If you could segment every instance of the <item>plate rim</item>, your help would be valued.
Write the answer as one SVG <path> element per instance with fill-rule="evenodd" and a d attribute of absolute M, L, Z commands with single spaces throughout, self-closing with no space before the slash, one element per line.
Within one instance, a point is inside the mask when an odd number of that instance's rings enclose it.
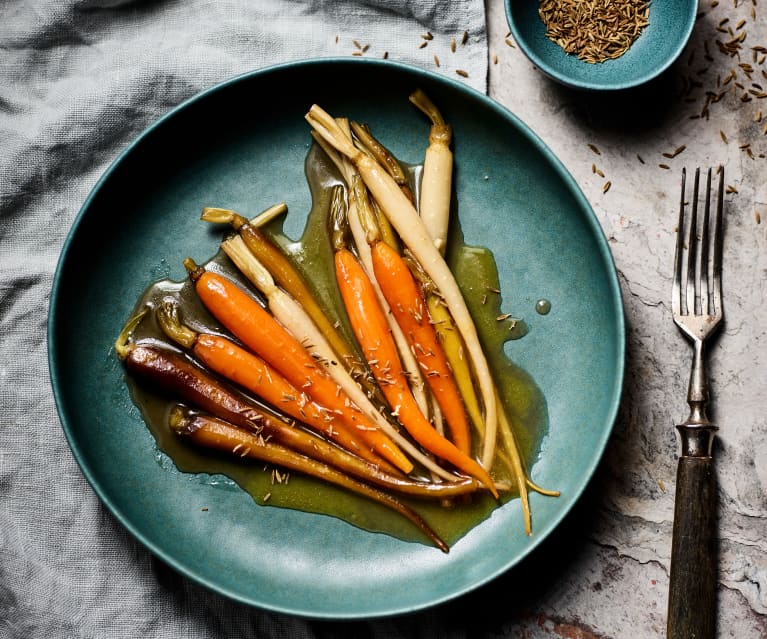
<path fill-rule="evenodd" d="M 540 545 L 572 510 L 580 499 L 602 459 L 617 418 L 624 386 L 626 341 L 625 312 L 616 266 L 604 232 L 591 206 L 578 184 L 562 162 L 534 131 L 509 109 L 492 98 L 469 85 L 436 72 L 406 63 L 382 59 L 338 57 L 333 56 L 297 60 L 275 64 L 244 72 L 217 83 L 189 97 L 147 126 L 116 156 L 93 186 L 76 215 L 63 243 L 54 274 L 49 303 L 46 332 L 49 375 L 59 419 L 71 452 L 81 472 L 96 495 L 123 527 L 145 548 L 173 569 L 200 586 L 234 601 L 264 610 L 306 618 L 333 620 L 371 619 L 415 612 L 436 606 L 464 595 L 488 583 L 517 565 Z M 339 64 L 352 66 L 386 68 L 416 76 L 423 76 L 449 90 L 465 93 L 505 119 L 545 157 L 575 200 L 599 252 L 599 258 L 604 265 L 612 301 L 611 310 L 615 324 L 616 377 L 610 397 L 610 410 L 605 415 L 605 427 L 602 431 L 589 466 L 585 468 L 566 507 L 562 507 L 516 557 L 461 588 L 455 589 L 416 605 L 392 607 L 380 606 L 374 611 L 351 611 L 321 612 L 298 606 L 282 606 L 266 603 L 258 598 L 221 585 L 212 583 L 146 537 L 114 501 L 106 493 L 93 470 L 86 462 L 83 451 L 73 433 L 60 380 L 55 331 L 63 304 L 59 299 L 65 267 L 74 240 L 99 192 L 122 163 L 135 152 L 154 131 L 198 102 L 209 99 L 234 84 L 257 81 L 259 77 L 296 68 Z"/>

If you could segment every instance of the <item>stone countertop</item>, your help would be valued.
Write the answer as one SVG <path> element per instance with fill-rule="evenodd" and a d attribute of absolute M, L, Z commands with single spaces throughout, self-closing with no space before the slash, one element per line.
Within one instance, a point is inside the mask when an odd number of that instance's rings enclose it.
<path fill-rule="evenodd" d="M 488 0 L 489 95 L 513 111 L 549 146 L 575 178 L 593 208 L 612 249 L 623 294 L 627 325 L 627 362 L 625 392 L 620 413 L 603 462 L 583 499 L 558 532 L 546 541 L 534 559 L 502 579 L 515 595 L 496 622 L 505 637 L 623 638 L 652 639 L 665 636 L 668 576 L 678 442 L 674 425 L 687 417 L 686 392 L 692 351 L 672 322 L 669 303 L 681 170 L 724 164 L 726 177 L 724 285 L 725 325 L 709 352 L 713 420 L 721 427 L 714 452 L 719 484 L 719 539 L 718 636 L 742 639 L 767 636 L 767 421 L 761 400 L 767 361 L 767 330 L 759 321 L 764 308 L 767 234 L 767 100 L 754 97 L 767 83 L 767 63 L 759 46 L 767 46 L 767 21 L 756 1 L 702 2 L 691 41 L 677 63 L 662 77 L 641 89 L 615 94 L 572 91 L 549 80 L 522 54 L 509 32 L 502 0 Z M 736 56 L 722 53 L 715 40 L 729 41 L 728 29 L 747 33 Z M 501 597 L 503 586 L 487 589 L 492 598 Z M 673 158 L 664 157 L 683 145 L 685 149 Z M 520 578 L 528 583 L 520 596 Z"/>

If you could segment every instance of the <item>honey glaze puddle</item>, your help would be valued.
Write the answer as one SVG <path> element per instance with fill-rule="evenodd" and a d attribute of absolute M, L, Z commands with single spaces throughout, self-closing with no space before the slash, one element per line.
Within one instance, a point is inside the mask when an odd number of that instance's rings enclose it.
<path fill-rule="evenodd" d="M 411 523 L 384 506 L 344 490 L 298 474 L 289 474 L 256 461 L 242 459 L 200 449 L 171 431 L 168 425 L 169 412 L 177 403 L 128 376 L 129 391 L 156 441 L 159 462 L 171 472 L 176 472 L 163 456 L 170 458 L 177 469 L 192 481 L 201 481 L 221 490 L 241 488 L 250 494 L 256 503 L 337 517 L 368 531 L 385 533 L 407 541 L 427 542 Z M 517 439 L 523 459 L 531 467 L 549 425 L 545 400 L 533 379 L 506 356 L 504 348 L 508 340 L 521 338 L 527 332 L 524 323 L 501 311 L 500 285 L 495 260 L 489 249 L 465 245 L 457 216 L 452 216 L 447 259 L 467 302 Z M 340 183 L 337 173 L 316 145 L 312 145 L 306 159 L 306 175 L 312 198 L 312 206 L 300 239 L 294 242 L 283 231 L 282 221 L 275 220 L 262 229 L 289 254 L 332 320 L 337 323 L 351 344 L 355 343 L 345 315 L 333 272 L 333 254 L 327 222 L 331 186 Z M 500 504 L 483 492 L 449 505 L 440 502 L 397 497 L 418 512 L 450 546 L 488 516 Z M 137 302 L 134 312 L 146 307 L 156 309 L 163 299 L 172 298 L 179 302 L 182 321 L 198 332 L 228 333 L 199 302 L 190 280 L 180 282 L 162 280 L 150 285 Z M 220 249 L 204 266 L 238 282 L 258 299 L 258 295 Z M 133 334 L 136 340 L 152 339 L 169 345 L 153 314 L 149 313 Z M 409 168 L 415 184 L 420 170 L 418 165 Z M 495 479 L 509 478 L 494 468 Z M 510 492 L 501 499 L 504 503 L 517 495 Z M 509 534 L 525 534 L 521 521 L 519 529 Z M 213 515 L 216 504 L 205 504 Z M 251 396 L 255 404 L 264 404 Z"/>

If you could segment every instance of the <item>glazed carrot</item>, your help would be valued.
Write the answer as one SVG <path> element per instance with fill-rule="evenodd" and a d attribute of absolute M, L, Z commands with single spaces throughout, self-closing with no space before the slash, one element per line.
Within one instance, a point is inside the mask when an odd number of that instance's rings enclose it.
<path fill-rule="evenodd" d="M 370 397 L 359 383 L 345 367 L 336 365 L 336 357 L 324 336 L 299 304 L 284 291 L 276 286 L 268 272 L 247 247 L 241 237 L 235 236 L 222 242 L 223 250 L 246 277 L 267 298 L 269 309 L 275 318 L 294 335 L 346 393 L 353 403 L 401 448 L 404 453 L 444 479 L 455 481 L 457 477 L 438 466 L 415 445 L 389 422 L 381 410 L 385 405 L 386 400 L 365 366 L 364 379 L 370 379 L 378 392 Z"/>
<path fill-rule="evenodd" d="M 128 370 L 139 379 L 152 384 L 161 392 L 233 423 L 240 427 L 275 440 L 296 451 L 324 462 L 359 478 L 369 479 L 383 473 L 375 466 L 355 455 L 351 454 L 315 435 L 287 423 L 254 404 L 224 385 L 201 367 L 178 353 L 151 343 L 132 343 L 119 349 L 118 353 Z"/>
<path fill-rule="evenodd" d="M 196 266 L 192 261 L 187 259 L 185 263 L 200 299 L 209 311 L 248 348 L 261 357 L 276 369 L 294 386 L 302 389 L 316 401 L 338 415 L 339 421 L 358 434 L 370 449 L 404 472 L 409 473 L 413 468 L 413 464 L 387 436 L 359 410 L 327 373 L 322 366 L 315 361 L 301 343 L 281 325 L 257 302 L 230 280 L 221 275 Z"/>
<path fill-rule="evenodd" d="M 360 263 L 348 249 L 336 250 L 335 259 L 336 273 L 342 297 L 354 332 L 372 371 L 400 422 L 417 442 L 434 455 L 449 462 L 462 471 L 480 480 L 497 498 L 497 492 L 487 471 L 478 463 L 462 452 L 451 442 L 439 434 L 423 416 L 411 393 L 383 312 L 377 301 L 371 282 Z"/>
<path fill-rule="evenodd" d="M 397 321 L 407 338 L 429 386 L 447 422 L 453 443 L 465 454 L 471 454 L 470 430 L 466 412 L 456 384 L 422 296 L 406 263 L 400 255 L 386 243 L 379 241 L 371 247 L 375 276 Z"/>
<path fill-rule="evenodd" d="M 268 271 L 276 283 L 296 300 L 323 334 L 333 350 L 337 359 L 345 364 L 348 369 L 353 371 L 359 367 L 359 356 L 341 334 L 318 301 L 316 296 L 287 255 L 256 225 L 234 211 L 215 208 L 205 208 L 200 218 L 208 222 L 229 224 L 236 230 L 251 253 Z M 364 375 L 358 379 L 368 392 L 375 392 L 375 386 L 368 383 Z"/>
<path fill-rule="evenodd" d="M 349 451 L 358 455 L 390 472 L 394 472 L 394 467 L 367 448 L 355 432 L 349 430 L 348 426 L 339 420 L 337 415 L 315 401 L 306 393 L 293 385 L 264 360 L 244 349 L 226 337 L 208 333 L 199 333 L 182 324 L 178 315 L 178 306 L 175 301 L 165 300 L 157 310 L 157 318 L 166 335 L 189 350 L 208 368 L 254 394 L 271 405 L 279 412 L 284 413 L 303 423 Z"/>
<path fill-rule="evenodd" d="M 431 483 L 393 475 L 307 431 L 292 426 L 233 390 L 192 360 L 178 352 L 152 342 L 130 342 L 131 332 L 147 313 L 143 312 L 131 318 L 116 341 L 115 350 L 129 372 L 142 382 L 151 384 L 160 393 L 174 398 L 270 440 L 277 441 L 288 448 L 322 462 L 354 477 L 390 490 L 417 497 L 442 499 L 475 492 L 481 487 L 478 481 L 468 478 L 448 483 Z M 497 489 L 506 491 L 510 487 L 499 482 Z"/>
<path fill-rule="evenodd" d="M 360 480 L 403 495 L 423 499 L 442 499 L 469 495 L 483 489 L 480 483 L 473 478 L 463 477 L 460 481 L 445 483 L 438 483 L 415 480 L 389 475 L 381 471 L 374 466 L 361 464 L 364 473 L 349 473 L 351 477 L 356 477 Z M 219 449 L 236 454 L 247 456 L 245 440 L 253 441 L 254 436 L 260 442 L 271 442 L 271 440 L 250 431 L 245 430 L 221 418 L 215 418 L 231 428 L 235 429 L 236 433 L 230 430 L 230 435 L 240 440 L 233 446 L 215 445 Z M 507 483 L 498 483 L 497 488 L 502 491 L 509 491 L 512 487 Z M 335 466 L 326 462 L 319 461 L 325 465 Z M 238 448 L 237 443 L 244 445 Z M 303 455 L 315 459 L 308 455 Z"/>
<path fill-rule="evenodd" d="M 332 195 L 331 206 L 331 218 L 341 222 L 334 222 L 334 226 L 344 225 L 343 218 L 348 222 L 348 229 L 353 236 L 359 258 L 371 278 L 373 273 L 372 262 L 368 242 L 375 223 L 368 224 L 364 229 L 360 218 L 374 216 L 369 204 L 369 197 L 354 166 L 337 152 L 320 136 L 313 132 L 315 139 L 325 151 L 343 175 L 348 187 L 348 207 L 343 211 L 344 201 L 339 186 Z M 429 403 L 420 369 L 408 346 L 405 336 L 388 309 L 388 305 L 375 279 L 371 280 L 379 302 L 384 311 L 404 368 L 408 374 L 408 379 L 418 405 L 425 417 L 429 415 Z M 337 243 L 336 238 L 339 234 L 335 227 L 333 231 L 335 249 L 345 244 L 343 236 Z M 341 124 L 347 124 L 343 119 Z M 439 474 L 440 470 L 433 470 Z"/>
<path fill-rule="evenodd" d="M 352 162 L 357 168 L 361 177 L 402 240 L 434 282 L 447 305 L 464 342 L 476 376 L 484 408 L 485 434 L 483 444 L 482 465 L 490 469 L 495 454 L 498 420 L 492 376 L 472 318 L 457 282 L 413 205 L 402 192 L 394 180 L 374 159 L 354 146 L 332 117 L 317 105 L 313 105 L 305 117 L 317 133 Z"/>
<path fill-rule="evenodd" d="M 170 426 L 178 434 L 189 438 L 198 445 L 273 464 L 292 471 L 296 471 L 340 487 L 375 501 L 395 511 L 410 521 L 437 547 L 445 553 L 449 550 L 447 545 L 431 527 L 413 510 L 392 496 L 373 487 L 353 479 L 322 463 L 242 430 L 217 418 L 204 415 L 189 414 L 179 408 L 170 413 Z"/>

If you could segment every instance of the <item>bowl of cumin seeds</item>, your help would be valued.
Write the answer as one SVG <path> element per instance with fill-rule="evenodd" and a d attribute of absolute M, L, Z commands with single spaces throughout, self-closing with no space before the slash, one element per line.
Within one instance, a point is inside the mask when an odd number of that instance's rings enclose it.
<path fill-rule="evenodd" d="M 517 44 L 538 69 L 552 79 L 573 88 L 591 90 L 623 90 L 643 84 L 661 74 L 680 56 L 690 38 L 698 9 L 697 0 L 552 0 L 505 0 L 506 15 L 512 35 Z"/>

